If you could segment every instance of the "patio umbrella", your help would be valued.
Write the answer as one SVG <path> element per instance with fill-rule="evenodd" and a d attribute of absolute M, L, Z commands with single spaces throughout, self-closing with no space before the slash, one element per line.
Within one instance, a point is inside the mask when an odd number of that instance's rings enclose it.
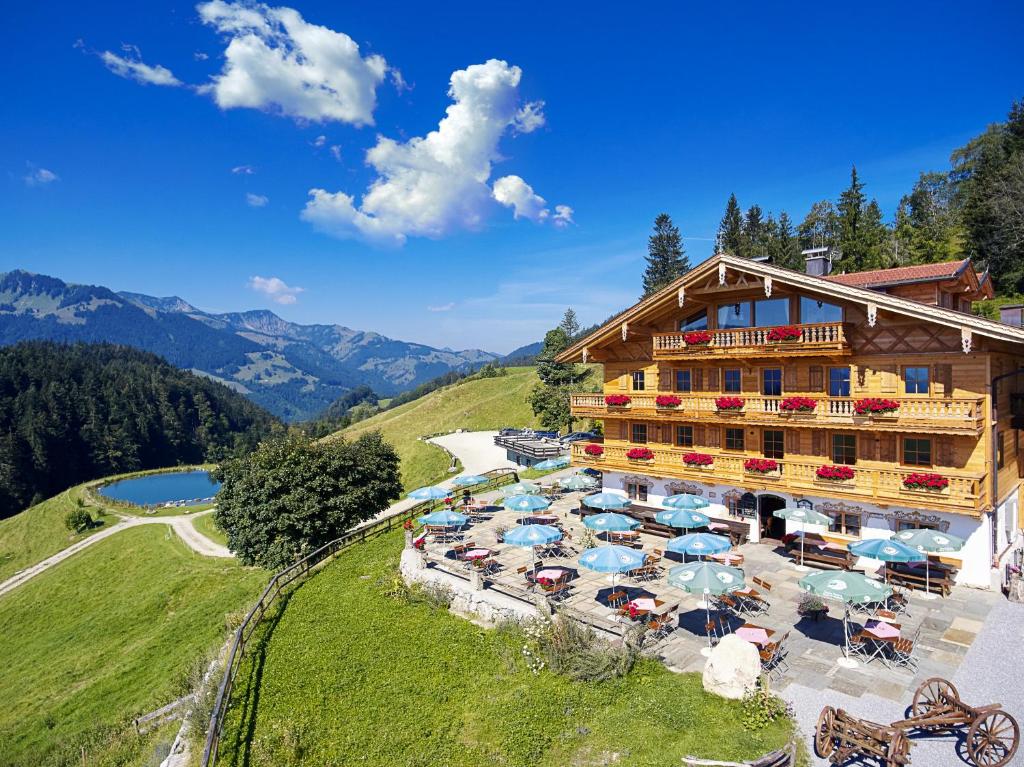
<path fill-rule="evenodd" d="M 667 545 L 667 550 L 687 555 L 704 556 L 726 551 L 731 548 L 731 542 L 728 537 L 709 533 L 691 533 L 671 539 Z"/>
<path fill-rule="evenodd" d="M 853 542 L 848 545 L 848 550 L 855 555 L 887 562 L 907 562 L 924 561 L 926 558 L 924 554 L 898 540 L 876 539 Z"/>
<path fill-rule="evenodd" d="M 574 491 L 594 488 L 596 482 L 592 479 L 580 474 L 576 474 L 563 481 L 559 481 L 559 485 L 562 489 Z"/>
<path fill-rule="evenodd" d="M 548 459 L 533 465 L 532 468 L 543 471 L 553 470 L 565 467 L 569 464 L 569 459 L 566 457 L 560 457 L 558 458 Z"/>
<path fill-rule="evenodd" d="M 445 509 L 443 510 L 435 511 L 418 518 L 418 522 L 423 525 L 433 525 L 451 527 L 464 525 L 469 520 L 465 515 Z"/>
<path fill-rule="evenodd" d="M 807 508 L 795 507 L 786 507 L 786 508 L 775 510 L 773 516 L 787 520 L 797 521 L 800 522 L 800 568 L 804 568 L 804 536 L 806 524 L 827 525 L 831 525 L 831 519 L 825 515 Z"/>
<path fill-rule="evenodd" d="M 466 475 L 457 477 L 452 480 L 452 485 L 460 487 L 464 487 L 483 483 L 487 481 L 486 477 L 479 475 Z"/>
<path fill-rule="evenodd" d="M 681 493 L 668 496 L 662 500 L 662 504 L 665 508 L 694 510 L 706 508 L 711 504 L 707 500 L 699 496 L 688 493 Z"/>
<path fill-rule="evenodd" d="M 834 571 L 812 573 L 803 577 L 798 583 L 801 590 L 829 599 L 837 600 L 844 603 L 844 655 L 849 656 L 848 605 L 880 602 L 888 598 L 892 593 L 891 587 L 857 572 Z"/>
<path fill-rule="evenodd" d="M 582 502 L 589 507 L 607 510 L 620 510 L 629 507 L 631 503 L 630 499 L 625 496 L 608 492 L 601 492 L 585 497 Z"/>
<path fill-rule="evenodd" d="M 588 528 L 600 531 L 626 531 L 635 529 L 641 525 L 640 521 L 632 518 L 625 515 L 612 512 L 604 512 L 584 517 L 583 524 Z"/>
<path fill-rule="evenodd" d="M 543 511 L 550 507 L 550 501 L 540 496 L 532 495 L 515 495 L 510 497 L 505 497 L 503 505 L 506 510 L 513 511 L 528 512 Z"/>
<path fill-rule="evenodd" d="M 541 487 L 535 483 L 527 482 L 519 482 L 503 488 L 504 492 L 510 495 L 516 496 L 521 495 L 535 495 L 541 493 Z"/>
<path fill-rule="evenodd" d="M 959 551 L 965 543 L 963 539 L 931 529 L 923 528 L 902 530 L 893 535 L 892 539 L 922 552 L 932 553 L 951 552 Z M 925 556 L 926 572 L 926 587 L 925 598 L 929 599 L 934 598 L 930 591 L 930 562 Z"/>
<path fill-rule="evenodd" d="M 535 546 L 549 544 L 562 538 L 562 532 L 553 526 L 534 524 L 518 526 L 506 532 L 503 537 L 503 541 L 507 544 L 523 548 L 530 548 L 532 557 L 532 564 L 536 564 Z"/>
<path fill-rule="evenodd" d="M 434 500 L 449 497 L 450 490 L 437 486 L 428 486 L 419 488 L 409 493 L 407 498 L 419 500 Z"/>
<path fill-rule="evenodd" d="M 644 553 L 624 546 L 616 545 L 607 545 L 588 549 L 581 554 L 578 561 L 581 566 L 594 571 L 612 574 L 612 585 L 614 589 L 615 574 L 629 571 L 641 566 L 647 557 Z"/>
<path fill-rule="evenodd" d="M 745 583 L 745 576 L 742 570 L 712 562 L 699 561 L 672 567 L 669 571 L 667 579 L 668 584 L 682 589 L 690 593 L 700 593 L 704 595 L 720 595 L 743 587 Z M 710 621 L 709 605 L 705 597 L 706 622 Z"/>
<path fill-rule="evenodd" d="M 704 527 L 710 525 L 710 520 L 708 516 L 699 512 L 680 508 L 656 512 L 655 516 L 655 520 L 659 523 L 684 529 L 690 529 Z"/>

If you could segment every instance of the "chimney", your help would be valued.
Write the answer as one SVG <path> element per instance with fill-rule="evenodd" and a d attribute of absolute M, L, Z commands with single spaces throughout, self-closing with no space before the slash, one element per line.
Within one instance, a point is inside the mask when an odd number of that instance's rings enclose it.
<path fill-rule="evenodd" d="M 806 265 L 805 270 L 808 275 L 823 277 L 830 274 L 832 265 L 832 256 L 830 247 L 822 247 L 807 249 L 800 252 L 804 256 Z"/>
<path fill-rule="evenodd" d="M 1024 327 L 1024 304 L 1007 304 L 999 307 L 999 319 L 1002 323 L 1018 327 Z"/>

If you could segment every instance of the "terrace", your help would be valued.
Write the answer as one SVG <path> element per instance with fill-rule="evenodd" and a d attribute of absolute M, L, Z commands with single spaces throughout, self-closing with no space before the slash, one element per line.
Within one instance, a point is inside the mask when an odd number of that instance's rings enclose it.
<path fill-rule="evenodd" d="M 685 332 L 657 333 L 653 335 L 653 353 L 655 359 L 691 359 L 695 356 L 710 358 L 773 357 L 783 353 L 788 356 L 819 355 L 824 353 L 842 355 L 851 353 L 844 323 L 840 322 L 793 324 L 797 332 L 793 337 L 779 337 L 778 331 L 784 329 L 775 327 L 758 327 L 705 330 L 696 343 L 694 334 Z"/>

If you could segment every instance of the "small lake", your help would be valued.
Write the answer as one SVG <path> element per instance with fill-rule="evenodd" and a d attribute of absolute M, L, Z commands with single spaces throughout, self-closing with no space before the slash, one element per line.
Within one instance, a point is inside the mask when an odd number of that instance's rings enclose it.
<path fill-rule="evenodd" d="M 189 471 L 151 475 L 118 481 L 100 488 L 100 493 L 109 498 L 142 506 L 150 506 L 212 498 L 220 488 L 220 484 L 212 479 L 206 470 Z"/>

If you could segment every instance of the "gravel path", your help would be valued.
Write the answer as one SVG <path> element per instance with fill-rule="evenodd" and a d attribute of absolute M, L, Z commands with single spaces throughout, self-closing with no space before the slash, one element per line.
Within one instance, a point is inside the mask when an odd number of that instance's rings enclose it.
<path fill-rule="evenodd" d="M 463 466 L 463 474 L 481 474 L 489 470 L 500 468 L 516 468 L 516 463 L 507 459 L 505 449 L 494 445 L 493 439 L 498 434 L 497 430 L 455 433 L 433 438 L 427 441 L 447 449 L 457 457 Z"/>
<path fill-rule="evenodd" d="M 1019 680 L 1024 661 L 1024 606 L 1000 599 L 988 615 L 983 626 L 952 681 L 965 701 L 972 705 L 999 703 L 1024 726 L 1024 689 Z M 904 701 L 897 703 L 868 693 L 857 699 L 831 690 L 816 690 L 791 683 L 780 695 L 793 705 L 799 726 L 807 741 L 812 764 L 823 767 L 830 763 L 813 755 L 812 738 L 816 721 L 823 706 L 828 705 L 844 709 L 853 715 L 881 723 L 886 723 L 903 718 L 910 704 L 914 690 L 908 688 Z M 967 763 L 958 756 L 956 735 L 944 735 L 933 738 L 914 738 L 911 753 L 914 765 L 925 767 L 962 767 Z M 1016 755 L 1013 765 L 1024 765 L 1024 746 Z"/>

